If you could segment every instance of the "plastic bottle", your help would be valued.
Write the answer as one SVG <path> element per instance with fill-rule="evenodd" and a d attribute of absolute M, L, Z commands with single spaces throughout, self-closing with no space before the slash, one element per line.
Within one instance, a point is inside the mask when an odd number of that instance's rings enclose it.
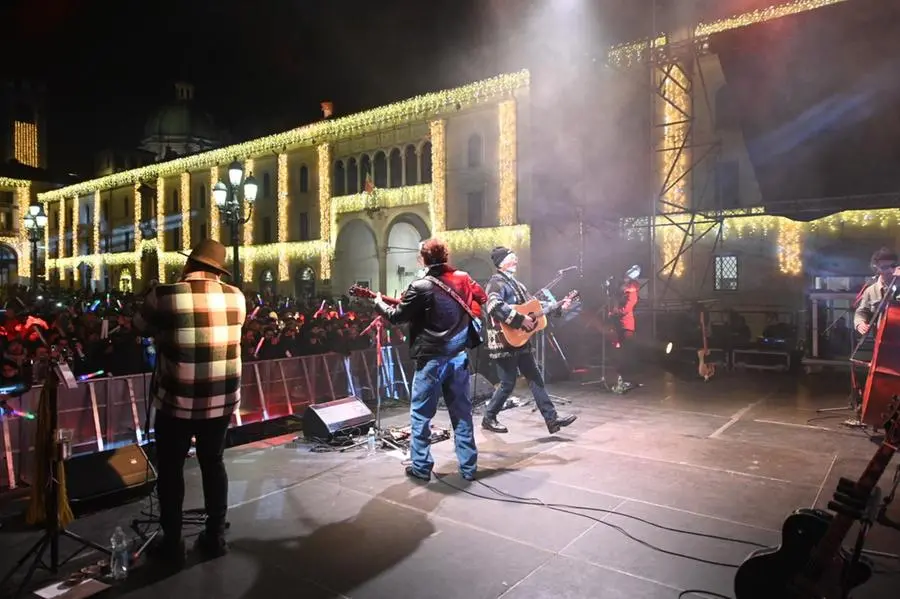
<path fill-rule="evenodd" d="M 127 579 L 130 557 L 129 541 L 121 527 L 117 527 L 111 537 L 110 542 L 111 555 L 110 562 L 110 574 L 113 579 L 118 580 L 122 580 Z"/>
<path fill-rule="evenodd" d="M 367 446 L 368 454 L 374 454 L 376 447 L 376 437 L 374 427 L 372 427 L 368 430 L 367 439 Z"/>

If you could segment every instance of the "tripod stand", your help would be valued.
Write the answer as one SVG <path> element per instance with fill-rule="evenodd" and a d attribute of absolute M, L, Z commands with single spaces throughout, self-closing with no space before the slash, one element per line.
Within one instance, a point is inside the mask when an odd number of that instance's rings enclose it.
<path fill-rule="evenodd" d="M 375 422 L 373 426 L 375 432 L 376 448 L 386 445 L 394 449 L 406 453 L 403 449 L 387 436 L 381 426 L 382 394 L 383 359 L 382 342 L 385 325 L 383 317 L 379 315 L 375 317 L 371 323 L 359 334 L 364 335 L 374 330 L 376 338 L 376 387 L 375 391 L 376 405 Z M 355 448 L 368 442 L 367 438 L 359 441 L 340 450 L 342 452 Z"/>
<path fill-rule="evenodd" d="M 109 549 L 82 537 L 61 526 L 59 519 L 60 478 L 64 476 L 63 463 L 63 444 L 59 442 L 58 427 L 58 382 L 65 377 L 59 372 L 60 364 L 54 364 L 49 370 L 40 402 L 47 402 L 46 410 L 39 409 L 42 415 L 46 414 L 49 418 L 47 435 L 42 439 L 38 439 L 37 444 L 42 444 L 44 456 L 49 462 L 46 484 L 44 534 L 18 561 L 0 583 L 0 588 L 4 587 L 28 560 L 32 559 L 25 576 L 13 597 L 18 599 L 32 580 L 38 566 L 42 566 L 52 574 L 56 574 L 61 567 L 88 548 L 110 555 Z M 64 536 L 81 546 L 65 560 L 59 560 L 59 539 Z M 44 562 L 44 553 L 49 549 L 50 555 L 49 565 Z M 42 457 L 38 450 L 38 460 Z"/>
<path fill-rule="evenodd" d="M 598 385 L 605 391 L 612 391 L 612 387 L 607 380 L 607 347 L 609 342 L 606 336 L 606 326 L 605 326 L 600 336 L 601 346 L 600 379 L 591 381 L 586 381 L 581 383 L 582 386 L 593 385 Z M 612 313 L 612 296 L 610 287 L 614 277 L 609 277 L 604 282 L 603 286 L 605 298 L 603 323 L 606 325 L 606 317 Z"/>

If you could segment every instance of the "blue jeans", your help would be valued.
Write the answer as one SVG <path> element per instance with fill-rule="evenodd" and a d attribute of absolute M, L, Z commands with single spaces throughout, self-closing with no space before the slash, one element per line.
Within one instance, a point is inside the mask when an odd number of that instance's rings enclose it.
<path fill-rule="evenodd" d="M 475 443 L 469 382 L 468 357 L 464 350 L 454 355 L 422 359 L 417 365 L 412 384 L 411 413 L 411 434 L 410 451 L 413 468 L 417 474 L 428 475 L 432 472 L 434 461 L 430 451 L 431 421 L 436 413 L 439 398 L 442 393 L 453 426 L 455 447 L 461 473 L 465 476 L 475 476 L 477 464 L 477 449 Z"/>

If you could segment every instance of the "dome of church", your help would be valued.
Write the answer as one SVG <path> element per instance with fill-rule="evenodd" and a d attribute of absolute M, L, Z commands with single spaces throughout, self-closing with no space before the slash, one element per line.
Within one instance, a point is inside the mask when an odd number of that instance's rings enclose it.
<path fill-rule="evenodd" d="M 167 159 L 169 154 L 184 155 L 212 149 L 221 145 L 221 134 L 210 115 L 199 110 L 193 103 L 194 87 L 189 84 L 179 82 L 176 86 L 176 96 L 175 101 L 161 108 L 149 118 L 145 126 L 141 148 L 155 153 L 158 159 Z"/>

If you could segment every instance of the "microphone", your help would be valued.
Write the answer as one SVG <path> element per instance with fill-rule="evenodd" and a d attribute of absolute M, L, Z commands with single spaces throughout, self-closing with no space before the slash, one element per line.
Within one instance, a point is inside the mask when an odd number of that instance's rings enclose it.
<path fill-rule="evenodd" d="M 578 266 L 571 266 L 566 268 L 565 268 L 558 271 L 558 274 L 564 274 L 571 271 L 579 269 L 578 268 Z"/>

